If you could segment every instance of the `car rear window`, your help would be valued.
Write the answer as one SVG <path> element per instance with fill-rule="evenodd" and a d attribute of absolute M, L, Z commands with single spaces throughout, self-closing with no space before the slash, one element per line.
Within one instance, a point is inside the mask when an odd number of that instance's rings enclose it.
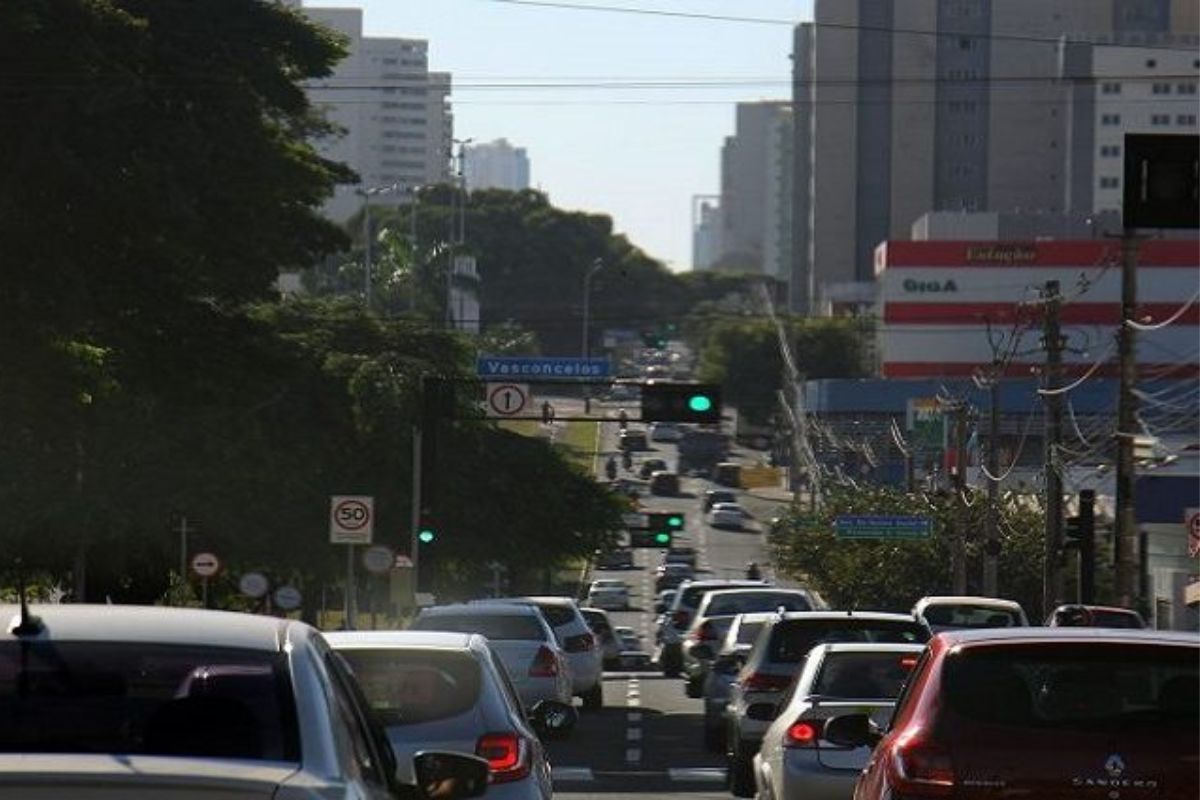
<path fill-rule="evenodd" d="M 1187 646 L 1121 645 L 1091 642 L 1025 646 L 979 647 L 951 655 L 945 665 L 944 689 L 948 704 L 961 718 L 995 724 L 1083 731 L 1108 730 L 1128 734 L 1139 729 L 1148 732 L 1168 730 L 1195 733 L 1200 720 L 1200 648 Z"/>
<path fill-rule="evenodd" d="M 857 699 L 896 699 L 916 659 L 916 653 L 843 653 L 833 652 L 825 654 L 812 687 L 812 693 L 827 697 Z"/>
<path fill-rule="evenodd" d="M 764 622 L 743 622 L 738 626 L 736 644 L 752 644 L 757 640 L 758 636 L 765 624 Z"/>
<path fill-rule="evenodd" d="M 576 619 L 574 611 L 570 606 L 550 604 L 539 604 L 538 607 L 549 622 L 555 628 L 570 624 Z"/>
<path fill-rule="evenodd" d="M 694 586 L 690 586 L 682 590 L 682 594 L 679 599 L 679 605 L 694 611 L 699 605 L 704 595 L 708 592 L 725 588 L 741 588 L 736 584 L 724 585 L 716 584 L 718 585 Z"/>
<path fill-rule="evenodd" d="M 282 654 L 222 648 L 100 642 L 36 642 L 0 643 L 0 752 L 138 754 L 299 762 L 299 731 L 286 658 Z"/>
<path fill-rule="evenodd" d="M 924 643 L 929 637 L 928 629 L 914 620 L 881 620 L 848 617 L 833 619 L 801 620 L 784 620 L 775 624 L 770 637 L 768 656 L 769 661 L 784 663 L 798 663 L 804 659 L 811 648 L 820 643 L 853 642 L 864 642 L 906 644 Z"/>
<path fill-rule="evenodd" d="M 476 660 L 466 653 L 411 649 L 382 648 L 378 649 L 347 649 L 338 651 L 350 665 L 371 707 L 378 713 L 381 723 L 388 726 L 415 724 L 443 719 L 461 714 L 474 707 L 479 697 L 481 682 L 481 670 Z"/>
<path fill-rule="evenodd" d="M 418 617 L 410 628 L 417 630 L 430 630 L 480 634 L 492 640 L 529 640 L 546 641 L 545 631 L 535 618 L 529 615 L 473 614 L 439 614 Z"/>
<path fill-rule="evenodd" d="M 1018 627 L 1022 625 L 1020 615 L 1014 611 L 993 607 L 965 604 L 957 605 L 931 605 L 924 609 L 923 616 L 930 625 L 958 628 L 977 628 Z"/>
<path fill-rule="evenodd" d="M 763 591 L 764 592 L 741 592 L 716 594 L 710 600 L 706 609 L 707 616 L 773 611 L 782 607 L 785 611 L 812 611 L 811 605 L 804 596 L 791 593 Z"/>

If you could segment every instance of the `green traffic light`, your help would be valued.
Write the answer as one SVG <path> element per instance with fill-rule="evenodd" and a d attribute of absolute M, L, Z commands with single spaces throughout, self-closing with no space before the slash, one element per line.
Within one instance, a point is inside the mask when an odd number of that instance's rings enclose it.
<path fill-rule="evenodd" d="M 432 529 L 426 528 L 420 530 L 418 534 L 418 539 L 421 543 L 426 544 L 433 542 L 436 537 L 435 533 Z"/>
<path fill-rule="evenodd" d="M 669 545 L 671 541 L 671 534 L 664 532 L 660 532 L 655 535 L 655 540 L 657 544 L 665 545 Z"/>
<path fill-rule="evenodd" d="M 672 528 L 679 528 L 683 527 L 684 521 L 682 516 L 675 515 L 668 518 L 667 521 L 668 526 Z"/>
<path fill-rule="evenodd" d="M 690 411 L 701 413 L 711 411 L 713 407 L 713 401 L 709 396 L 701 394 L 689 396 L 687 405 Z"/>

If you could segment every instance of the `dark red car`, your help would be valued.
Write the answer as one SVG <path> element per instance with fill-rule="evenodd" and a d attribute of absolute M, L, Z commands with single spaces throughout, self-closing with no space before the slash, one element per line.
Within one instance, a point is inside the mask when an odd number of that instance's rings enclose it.
<path fill-rule="evenodd" d="M 889 729 L 881 733 L 865 715 L 843 715 L 825 724 L 825 740 L 842 747 L 877 743 L 869 763 L 857 782 L 854 800 L 924 800 L 928 798 L 991 800 L 1016 797 L 1046 800 L 1193 800 L 1200 795 L 1200 636 L 1148 630 L 1012 628 L 949 632 L 934 636 L 898 700 Z"/>

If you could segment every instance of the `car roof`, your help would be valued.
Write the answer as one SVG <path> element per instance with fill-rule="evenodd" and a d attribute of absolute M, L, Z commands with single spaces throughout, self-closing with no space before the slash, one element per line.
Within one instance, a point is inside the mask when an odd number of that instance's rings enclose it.
<path fill-rule="evenodd" d="M 948 648 L 1011 644 L 1031 644 L 1063 642 L 1083 642 L 1101 644 L 1115 643 L 1136 644 L 1190 645 L 1200 648 L 1200 634 L 1176 631 L 1088 627 L 1016 627 L 1008 628 L 967 629 L 941 632 L 935 635 L 935 639 Z"/>
<path fill-rule="evenodd" d="M 714 510 L 725 508 L 735 507 L 740 508 L 740 504 L 735 502 L 720 502 L 712 504 Z"/>
<path fill-rule="evenodd" d="M 1086 609 L 1090 611 L 1100 611 L 1112 613 L 1121 613 L 1131 615 L 1142 616 L 1136 610 L 1123 607 L 1089 604 L 1068 603 L 1057 606 L 1052 613 L 1068 609 Z"/>
<path fill-rule="evenodd" d="M 580 612 L 586 616 L 594 616 L 608 618 L 607 610 L 590 607 L 581 607 Z"/>
<path fill-rule="evenodd" d="M 891 612 L 842 610 L 840 611 L 811 611 L 785 612 L 777 616 L 782 621 L 806 620 L 845 619 L 849 618 L 882 621 L 897 621 L 918 622 L 915 617 L 910 614 L 900 614 Z"/>
<path fill-rule="evenodd" d="M 311 628 L 297 621 L 247 613 L 155 606 L 80 604 L 39 604 L 30 607 L 30 614 L 40 618 L 44 626 L 43 632 L 21 638 L 27 641 L 115 642 L 234 648 L 279 653 L 297 632 L 306 635 Z M 20 619 L 20 607 L 14 604 L 1 604 L 0 612 L 4 633 L 0 641 L 17 639 L 11 632 Z"/>
<path fill-rule="evenodd" d="M 520 603 L 481 601 L 473 601 L 469 603 L 461 603 L 427 607 L 421 610 L 420 616 L 465 615 L 481 615 L 534 616 L 541 619 L 541 614 L 534 605 Z"/>
<path fill-rule="evenodd" d="M 724 586 L 749 588 L 758 587 L 768 587 L 774 585 L 762 580 L 746 579 L 702 579 L 684 582 L 679 589 L 695 588 L 716 587 Z"/>
<path fill-rule="evenodd" d="M 554 595 L 556 596 L 523 596 L 503 598 L 495 598 L 478 602 L 518 603 L 522 602 L 549 605 L 576 606 L 575 600 L 569 597 Z"/>
<path fill-rule="evenodd" d="M 918 613 L 918 609 L 923 609 L 932 605 L 969 605 L 1002 608 L 1013 610 L 1021 610 L 1020 604 L 1015 601 L 1001 598 L 982 596 L 958 596 L 947 595 L 943 596 L 927 596 L 920 599 L 914 606 L 914 613 Z"/>
<path fill-rule="evenodd" d="M 482 644 L 484 638 L 477 634 L 433 631 L 389 630 L 385 631 L 336 631 L 323 634 L 334 649 L 400 648 L 465 650 Z"/>
<path fill-rule="evenodd" d="M 856 642 L 840 642 L 838 643 L 826 643 L 815 645 L 810 652 L 833 653 L 845 652 L 862 653 L 919 653 L 925 651 L 926 645 L 922 643 L 878 643 Z"/>

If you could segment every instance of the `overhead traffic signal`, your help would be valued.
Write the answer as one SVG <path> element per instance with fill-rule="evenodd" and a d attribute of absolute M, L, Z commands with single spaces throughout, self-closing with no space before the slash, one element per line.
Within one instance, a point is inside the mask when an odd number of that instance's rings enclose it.
<path fill-rule="evenodd" d="M 686 519 L 682 513 L 652 512 L 644 515 L 646 519 L 646 527 L 642 529 L 630 529 L 630 546 L 636 548 L 667 548 L 671 547 L 675 533 L 684 529 Z"/>
<path fill-rule="evenodd" d="M 1079 588 L 1080 602 L 1085 604 L 1094 602 L 1095 586 L 1095 491 L 1082 489 L 1079 493 L 1079 507 L 1078 514 L 1067 518 L 1064 530 L 1064 547 L 1078 549 L 1079 553 Z"/>
<path fill-rule="evenodd" d="M 712 424 L 721 422 L 721 391 L 719 386 L 711 384 L 671 383 L 656 383 L 642 385 L 641 420 L 646 421 L 672 421 L 705 424 Z"/>

